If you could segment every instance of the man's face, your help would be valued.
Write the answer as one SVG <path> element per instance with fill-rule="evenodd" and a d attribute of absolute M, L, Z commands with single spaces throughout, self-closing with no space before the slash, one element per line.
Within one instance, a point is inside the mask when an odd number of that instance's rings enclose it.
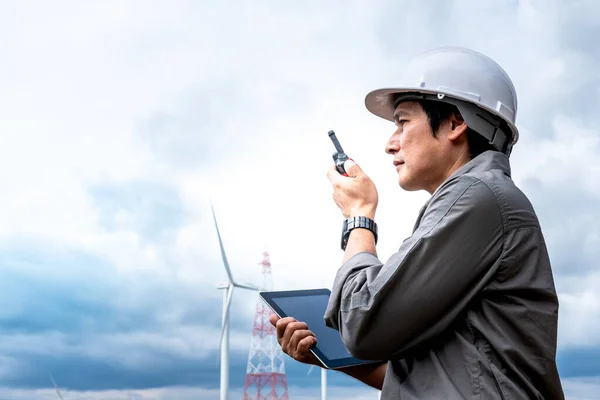
<path fill-rule="evenodd" d="M 395 110 L 396 131 L 389 139 L 386 145 L 386 153 L 394 155 L 393 163 L 398 173 L 399 186 L 408 191 L 426 190 L 432 193 L 441 182 L 445 162 L 447 158 L 447 148 L 442 137 L 445 126 L 440 127 L 438 137 L 434 137 L 426 114 L 419 103 L 408 101 L 399 104 Z"/>

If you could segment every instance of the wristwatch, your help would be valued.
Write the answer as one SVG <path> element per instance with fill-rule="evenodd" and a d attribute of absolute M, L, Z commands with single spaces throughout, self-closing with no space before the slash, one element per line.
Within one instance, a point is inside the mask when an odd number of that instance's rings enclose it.
<path fill-rule="evenodd" d="M 371 219 L 367 217 L 363 216 L 356 216 L 345 219 L 343 223 L 341 241 L 341 249 L 345 250 L 350 233 L 353 229 L 360 228 L 364 228 L 369 230 L 374 234 L 375 244 L 377 244 L 378 236 L 378 231 L 377 224 Z"/>

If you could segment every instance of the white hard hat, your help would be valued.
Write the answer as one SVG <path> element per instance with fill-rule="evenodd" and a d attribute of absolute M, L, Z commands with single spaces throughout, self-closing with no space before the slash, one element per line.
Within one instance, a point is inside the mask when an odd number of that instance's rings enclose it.
<path fill-rule="evenodd" d="M 393 114 L 399 101 L 414 99 L 427 99 L 441 101 L 456 105 L 468 126 L 488 140 L 497 150 L 509 155 L 519 136 L 515 122 L 517 110 L 517 97 L 513 83 L 505 71 L 494 61 L 485 55 L 469 49 L 458 47 L 440 47 L 427 52 L 410 62 L 397 87 L 374 90 L 365 97 L 365 104 L 368 110 L 377 116 L 393 121 Z"/>

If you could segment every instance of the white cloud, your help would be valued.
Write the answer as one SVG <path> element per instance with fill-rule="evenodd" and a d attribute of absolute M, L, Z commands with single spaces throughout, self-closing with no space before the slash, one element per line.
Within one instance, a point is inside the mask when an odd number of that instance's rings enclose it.
<path fill-rule="evenodd" d="M 343 256 L 338 244 L 342 217 L 333 203 L 326 173 L 334 149 L 325 132 L 334 128 L 346 151 L 372 176 L 379 190 L 380 257 L 385 261 L 409 234 L 426 193 L 404 193 L 398 188 L 390 157 L 382 152 L 393 126 L 367 113 L 362 100 L 369 90 L 391 84 L 411 56 L 438 44 L 467 45 L 497 58 L 513 78 L 519 94 L 519 125 L 522 137 L 512 156 L 514 179 L 528 191 L 538 190 L 537 208 L 557 207 L 560 192 L 583 193 L 592 201 L 600 196 L 597 129 L 586 101 L 599 93 L 592 34 L 587 39 L 583 32 L 594 25 L 600 9 L 595 2 L 523 1 L 483 5 L 479 2 L 462 0 L 440 5 L 389 1 L 286 4 L 230 2 L 219 4 L 179 1 L 159 3 L 110 1 L 92 5 L 68 0 L 58 5 L 32 1 L 0 6 L 0 48 L 7 61 L 0 66 L 0 132 L 0 183 L 5 194 L 0 197 L 0 239 L 4 248 L 34 240 L 59 249 L 77 249 L 101 256 L 115 266 L 114 279 L 130 282 L 132 293 L 145 293 L 153 285 L 198 287 L 198 298 L 217 298 L 216 284 L 225 278 L 208 200 L 211 196 L 235 279 L 259 283 L 261 254 L 266 244 L 270 252 L 276 288 L 329 287 Z M 582 245 L 576 276 L 559 276 L 556 283 L 561 289 L 561 345 L 595 344 L 598 336 L 598 299 L 589 282 L 596 282 L 590 257 L 600 245 L 596 203 L 582 204 L 575 195 L 569 215 L 556 223 L 546 214 L 543 220 L 557 272 L 568 270 L 569 247 Z M 123 224 L 115 231 L 104 230 L 89 188 L 100 182 L 128 183 L 141 180 L 168 185 L 179 191 L 187 217 L 170 240 L 146 243 L 135 224 Z M 137 342 L 176 353 L 202 354 L 195 331 L 168 331 L 173 340 L 142 332 L 95 343 L 109 354 Z M 252 319 L 257 294 L 236 291 L 234 304 Z M 231 346 L 240 350 L 247 346 L 249 333 L 234 331 Z M 136 220 L 131 211 L 116 211 L 120 221 Z M 32 336 L 20 343 L 29 347 L 42 337 Z M 74 268 L 50 273 L 72 275 Z M 574 241 L 565 245 L 565 228 Z M 202 344 L 215 349 L 215 340 Z M 535 177 L 540 187 L 528 186 Z"/>
<path fill-rule="evenodd" d="M 561 346 L 566 348 L 587 347 L 600 346 L 600 299 L 597 288 L 600 287 L 600 274 L 596 271 L 582 277 L 572 277 L 569 279 L 565 279 L 564 292 L 559 292 L 559 296 L 561 303 L 561 307 L 559 311 L 559 339 Z"/>
<path fill-rule="evenodd" d="M 600 398 L 600 377 L 595 377 L 567 379 L 563 381 L 563 387 L 567 399 L 572 400 L 596 400 Z"/>
<path fill-rule="evenodd" d="M 563 294 L 561 297 L 562 306 L 560 323 L 562 329 L 565 333 L 560 336 L 562 346 L 567 347 L 594 346 L 600 345 L 600 324 L 597 322 L 600 317 L 600 297 L 595 293 L 587 290 L 576 294 Z"/>
<path fill-rule="evenodd" d="M 131 400 L 176 400 L 187 399 L 212 400 L 219 397 L 219 390 L 198 388 L 178 387 L 138 390 L 87 391 L 83 392 L 60 389 L 60 382 L 56 382 L 62 395 L 65 399 L 78 400 L 122 400 L 127 398 Z M 358 400 L 374 400 L 378 398 L 378 391 L 370 388 L 359 389 L 336 386 L 329 386 L 327 390 L 327 398 L 333 400 L 344 400 L 351 398 Z M 56 391 L 48 389 L 34 391 L 30 390 L 0 389 L 0 398 L 4 399 L 9 396 L 13 400 L 45 400 L 56 399 Z M 289 386 L 288 391 L 290 399 L 301 400 L 313 400 L 320 397 L 320 387 L 310 387 L 312 388 Z M 243 389 L 230 389 L 229 398 L 243 398 Z"/>

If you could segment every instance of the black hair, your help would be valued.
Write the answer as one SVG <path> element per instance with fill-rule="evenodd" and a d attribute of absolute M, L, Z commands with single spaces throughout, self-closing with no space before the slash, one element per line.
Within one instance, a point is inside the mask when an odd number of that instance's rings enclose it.
<path fill-rule="evenodd" d="M 459 116 L 460 116 L 460 112 L 456 106 L 448 103 L 429 100 L 421 100 L 420 103 L 428 119 L 432 132 L 435 137 L 442 123 L 449 119 L 453 114 Z M 486 138 L 479 134 L 471 128 L 467 127 L 466 135 L 471 159 L 475 158 L 482 153 L 489 150 L 497 151 L 489 142 Z"/>
<path fill-rule="evenodd" d="M 453 114 L 459 116 L 461 115 L 457 107 L 451 104 L 439 101 L 431 100 L 423 100 L 419 99 L 414 101 L 419 103 L 427 116 L 429 124 L 431 128 L 433 136 L 436 137 L 438 131 L 442 123 L 448 120 Z M 489 142 L 486 138 L 479 134 L 471 128 L 467 127 L 466 135 L 471 159 L 475 158 L 482 153 L 489 150 L 497 151 Z"/>

